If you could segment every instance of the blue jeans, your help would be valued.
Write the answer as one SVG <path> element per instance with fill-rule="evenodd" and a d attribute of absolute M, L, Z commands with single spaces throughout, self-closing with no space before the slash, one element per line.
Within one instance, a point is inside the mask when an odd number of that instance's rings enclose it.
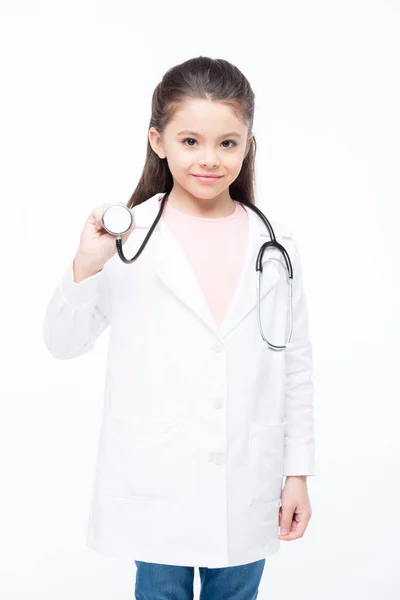
<path fill-rule="evenodd" d="M 238 566 L 218 568 L 199 567 L 200 583 L 200 600 L 255 600 L 258 595 L 258 590 L 265 564 L 265 558 L 258 561 Z M 194 566 L 177 566 L 139 561 L 135 561 L 136 567 L 135 600 L 193 600 Z"/>

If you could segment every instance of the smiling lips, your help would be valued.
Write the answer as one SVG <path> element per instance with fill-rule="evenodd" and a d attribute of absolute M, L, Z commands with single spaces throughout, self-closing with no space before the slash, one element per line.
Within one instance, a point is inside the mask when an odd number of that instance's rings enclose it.
<path fill-rule="evenodd" d="M 222 176 L 210 175 L 194 175 L 195 178 L 201 182 L 206 183 L 213 183 L 219 180 Z"/>

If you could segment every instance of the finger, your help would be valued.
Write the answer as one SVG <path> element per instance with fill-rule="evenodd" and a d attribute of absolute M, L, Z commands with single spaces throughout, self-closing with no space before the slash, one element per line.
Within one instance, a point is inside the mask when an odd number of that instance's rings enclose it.
<path fill-rule="evenodd" d="M 310 519 L 305 516 L 307 515 L 301 515 L 301 517 L 294 520 L 294 522 L 292 526 L 292 531 L 300 537 L 302 537 L 303 536 L 308 525 L 309 520 Z"/>
<path fill-rule="evenodd" d="M 283 536 L 291 531 L 294 514 L 294 507 L 286 504 L 280 506 L 280 516 L 279 520 L 280 532 Z"/>
<path fill-rule="evenodd" d="M 294 529 L 293 529 L 286 535 L 279 534 L 278 539 L 288 541 L 300 538 L 301 537 L 304 535 L 304 532 L 300 533 L 301 532 Z"/>
<path fill-rule="evenodd" d="M 296 539 L 297 539 L 301 536 L 299 536 L 293 532 L 291 532 L 286 535 L 278 535 L 278 539 L 281 540 L 286 541 L 290 541 Z"/>
<path fill-rule="evenodd" d="M 291 539 L 291 537 L 295 532 L 290 528 L 280 528 L 280 532 L 278 536 L 279 539 Z"/>
<path fill-rule="evenodd" d="M 278 539 L 289 540 L 297 539 L 303 536 L 307 527 L 309 519 L 305 518 L 299 521 L 295 519 L 293 521 L 289 533 L 285 535 L 281 533 L 278 537 Z"/>

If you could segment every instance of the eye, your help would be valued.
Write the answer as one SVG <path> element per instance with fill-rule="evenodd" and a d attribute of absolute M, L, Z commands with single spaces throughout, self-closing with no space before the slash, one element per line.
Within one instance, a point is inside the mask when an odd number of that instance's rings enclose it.
<path fill-rule="evenodd" d="M 233 146 L 230 146 L 230 148 L 235 146 L 238 144 L 235 141 L 231 140 L 225 140 L 223 143 L 227 142 L 233 144 Z"/>
<path fill-rule="evenodd" d="M 226 147 L 224 148 L 229 149 L 235 146 L 237 146 L 237 144 L 235 141 L 231 140 L 223 140 L 225 141 L 221 143 L 225 143 L 227 142 L 233 144 L 233 146 Z M 197 141 L 193 138 L 186 138 L 181 142 L 185 145 L 187 145 L 184 143 L 188 141 L 192 141 L 196 142 Z M 193 147 L 193 145 L 189 143 L 189 147 Z"/>
<path fill-rule="evenodd" d="M 182 142 L 184 145 L 186 141 L 195 141 L 194 138 L 185 138 Z M 190 144 L 189 146 L 191 146 Z"/>

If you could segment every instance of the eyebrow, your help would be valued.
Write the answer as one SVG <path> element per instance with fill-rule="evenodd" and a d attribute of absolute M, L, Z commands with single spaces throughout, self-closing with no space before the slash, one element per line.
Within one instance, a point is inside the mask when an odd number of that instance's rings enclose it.
<path fill-rule="evenodd" d="M 201 134 L 197 133 L 193 131 L 187 130 L 182 130 L 176 135 L 179 135 L 184 134 L 184 133 L 193 135 L 198 137 L 202 137 Z M 241 138 L 241 136 L 239 133 L 235 132 L 230 132 L 220 136 L 221 138 L 230 136 L 232 137 L 236 137 Z"/>

